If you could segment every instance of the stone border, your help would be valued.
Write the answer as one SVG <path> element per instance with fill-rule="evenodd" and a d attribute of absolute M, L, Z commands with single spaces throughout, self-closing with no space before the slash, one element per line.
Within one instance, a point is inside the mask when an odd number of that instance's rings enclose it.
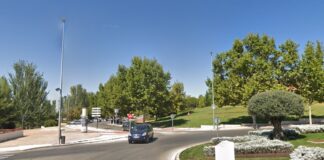
<path fill-rule="evenodd" d="M 200 145 L 210 142 L 208 141 L 204 141 L 206 142 L 201 142 L 189 145 L 182 148 L 178 149 L 174 155 L 172 156 L 172 160 L 180 160 L 180 156 L 182 152 L 190 148 Z"/>

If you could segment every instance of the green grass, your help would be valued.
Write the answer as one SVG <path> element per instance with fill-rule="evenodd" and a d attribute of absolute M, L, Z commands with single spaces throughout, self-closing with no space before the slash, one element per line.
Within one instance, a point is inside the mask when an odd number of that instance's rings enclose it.
<path fill-rule="evenodd" d="M 174 126 L 177 127 L 200 127 L 200 125 L 212 125 L 212 119 L 213 113 L 211 107 L 205 107 L 203 108 L 198 108 L 194 109 L 192 113 L 189 115 L 186 113 L 181 114 L 176 117 L 174 121 Z M 218 108 L 215 111 L 215 115 L 221 119 L 221 123 L 224 124 L 235 124 L 248 123 L 252 123 L 252 119 L 251 118 L 248 114 L 247 109 L 246 107 L 238 106 L 233 107 L 231 106 L 226 106 L 228 107 Z M 320 117 L 324 118 L 324 103 L 320 103 L 322 104 L 314 104 L 312 107 L 312 114 L 316 117 Z M 168 115 L 167 117 L 161 118 L 158 121 L 152 122 L 153 126 L 158 127 L 170 127 L 171 125 L 171 121 Z M 308 108 L 305 108 L 304 118 L 307 118 L 308 114 Z M 258 123 L 266 123 L 267 121 L 261 119 L 257 119 Z"/>
<path fill-rule="evenodd" d="M 323 140 L 324 142 L 324 133 L 314 133 L 310 134 L 306 134 L 299 136 L 301 137 L 295 140 L 291 140 L 290 142 L 296 147 L 300 146 L 301 145 L 311 147 L 320 147 L 324 148 L 324 143 L 317 144 L 309 142 L 311 140 Z"/>
<path fill-rule="evenodd" d="M 212 160 L 215 158 L 213 157 L 208 157 L 204 156 L 203 151 L 203 147 L 211 144 L 203 144 L 201 145 L 195 146 L 186 150 L 185 151 L 181 153 L 180 158 L 182 160 Z M 289 142 L 291 142 L 294 146 L 296 148 L 301 145 L 311 147 L 320 147 L 324 148 L 324 144 L 316 144 L 308 142 L 308 141 L 313 140 L 324 140 L 324 133 L 313 133 L 311 134 L 307 134 L 301 135 L 298 139 L 294 140 L 290 140 Z M 238 160 L 268 160 L 266 159 L 273 160 L 287 160 L 290 158 L 288 157 L 257 157 L 255 158 L 235 158 Z"/>

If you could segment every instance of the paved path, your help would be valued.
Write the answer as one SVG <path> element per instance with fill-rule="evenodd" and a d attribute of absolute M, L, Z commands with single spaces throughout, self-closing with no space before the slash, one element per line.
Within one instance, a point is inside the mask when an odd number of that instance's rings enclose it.
<path fill-rule="evenodd" d="M 156 133 L 154 142 L 147 144 L 128 144 L 126 140 L 125 141 L 109 143 L 93 144 L 72 145 L 70 146 L 54 147 L 31 150 L 32 151 L 24 151 L 8 156 L 8 160 L 21 159 L 44 160 L 70 159 L 85 160 L 129 160 L 127 159 L 136 160 L 165 160 L 170 159 L 174 152 L 186 146 L 193 144 L 202 142 L 209 141 L 212 136 L 213 138 L 216 134 L 209 131 L 202 131 L 192 132 L 178 131 L 170 134 L 162 133 Z M 219 136 L 232 136 L 243 135 L 247 134 L 247 130 L 242 129 L 240 130 L 229 130 L 219 131 Z"/>

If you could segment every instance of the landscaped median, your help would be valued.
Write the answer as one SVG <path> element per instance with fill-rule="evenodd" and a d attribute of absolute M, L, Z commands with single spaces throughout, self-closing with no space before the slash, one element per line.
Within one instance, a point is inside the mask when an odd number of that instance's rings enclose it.
<path fill-rule="evenodd" d="M 195 146 L 184 151 L 180 155 L 180 160 L 210 160 L 215 159 L 215 145 L 223 141 L 230 141 L 234 142 L 235 146 L 235 153 L 236 159 L 241 160 L 264 160 L 268 159 L 273 160 L 286 160 L 290 159 L 295 160 L 319 160 L 324 159 L 324 125 L 302 125 L 298 126 L 294 126 L 293 129 L 287 129 L 283 131 L 290 139 L 286 141 L 276 140 L 270 140 L 269 137 L 271 137 L 272 131 L 270 130 L 264 130 L 252 131 L 248 133 L 250 134 L 245 136 L 231 137 L 218 137 L 212 138 L 210 142 L 206 144 Z"/>

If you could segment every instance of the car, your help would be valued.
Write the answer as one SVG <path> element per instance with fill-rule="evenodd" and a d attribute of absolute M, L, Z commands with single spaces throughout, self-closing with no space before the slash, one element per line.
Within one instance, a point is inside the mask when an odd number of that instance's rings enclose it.
<path fill-rule="evenodd" d="M 137 124 L 131 127 L 131 129 L 128 136 L 128 140 L 129 144 L 131 144 L 136 142 L 140 142 L 151 143 L 149 142 L 153 141 L 154 134 L 153 129 L 151 125 L 152 124 L 145 123 L 141 123 L 143 124 Z"/>
<path fill-rule="evenodd" d="M 133 121 L 128 122 L 130 121 L 125 121 L 122 123 L 122 127 L 123 131 L 129 131 L 130 126 L 129 128 L 130 122 L 132 127 L 133 126 L 135 125 L 135 122 Z"/>
<path fill-rule="evenodd" d="M 71 125 L 81 125 L 81 120 L 74 120 L 69 123 Z"/>

